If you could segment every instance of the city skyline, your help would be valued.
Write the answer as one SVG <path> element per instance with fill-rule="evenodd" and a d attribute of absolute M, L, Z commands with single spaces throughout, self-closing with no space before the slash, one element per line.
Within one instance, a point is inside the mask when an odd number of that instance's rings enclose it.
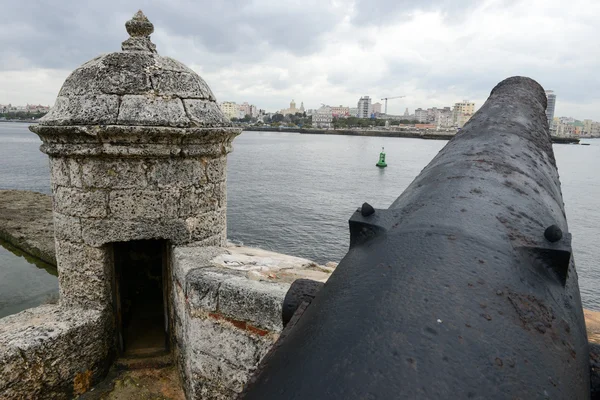
<path fill-rule="evenodd" d="M 354 0 L 348 3 L 307 1 L 296 4 L 285 4 L 268 0 L 255 0 L 243 6 L 230 2 L 211 3 L 214 12 L 205 13 L 206 3 L 180 3 L 175 7 L 165 0 L 144 5 L 144 11 L 158 28 L 152 36 L 159 54 L 179 59 L 189 65 L 207 81 L 219 101 L 246 101 L 274 111 L 293 98 L 302 98 L 307 108 L 321 104 L 354 104 L 356 98 L 368 93 L 376 101 L 384 97 L 407 96 L 388 103 L 389 114 L 401 114 L 405 107 L 422 108 L 452 104 L 460 99 L 469 99 L 481 105 L 497 82 L 511 75 L 528 75 L 559 95 L 555 114 L 600 120 L 600 81 L 592 78 L 600 65 L 600 49 L 587 43 L 600 32 L 594 16 L 600 14 L 600 3 L 592 0 L 574 0 L 569 6 L 569 13 L 560 12 L 565 6 L 556 0 L 548 1 L 501 0 L 467 1 L 456 4 L 441 0 L 407 3 L 403 2 Z M 70 71 L 101 53 L 115 51 L 127 36 L 122 22 L 140 7 L 138 3 L 109 1 L 83 5 L 73 0 L 63 0 L 31 7 L 26 3 L 11 2 L 2 12 L 8 22 L 3 31 L 4 45 L 0 60 L 0 102 L 53 104 L 62 83 Z"/>

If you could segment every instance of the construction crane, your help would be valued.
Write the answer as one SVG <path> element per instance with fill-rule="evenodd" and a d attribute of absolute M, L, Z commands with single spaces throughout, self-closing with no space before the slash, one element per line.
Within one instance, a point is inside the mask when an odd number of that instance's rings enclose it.
<path fill-rule="evenodd" d="M 385 100 L 385 114 L 387 114 L 387 104 L 388 100 L 402 98 L 407 96 L 396 96 L 394 97 L 389 97 L 383 98 L 380 100 Z"/>

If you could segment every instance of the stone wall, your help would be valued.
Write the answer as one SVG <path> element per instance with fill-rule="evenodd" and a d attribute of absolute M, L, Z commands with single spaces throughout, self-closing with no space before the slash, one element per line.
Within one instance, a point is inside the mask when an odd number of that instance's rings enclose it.
<path fill-rule="evenodd" d="M 246 247 L 178 247 L 173 250 L 172 260 L 173 286 L 172 290 L 174 347 L 188 399 L 231 399 L 240 393 L 255 368 L 277 339 L 283 328 L 281 318 L 283 300 L 291 282 L 300 277 L 325 281 L 332 269 L 315 264 L 303 259 Z"/>
<path fill-rule="evenodd" d="M 204 245 L 224 245 L 226 238 L 226 155 L 195 157 L 149 158 L 127 157 L 118 158 L 103 156 L 99 157 L 79 158 L 71 155 L 61 156 L 50 156 L 52 190 L 54 194 L 53 205 L 61 303 L 86 308 L 106 308 L 111 305 L 112 253 L 109 243 L 145 239 L 168 239 L 174 244 L 198 243 Z"/>
<path fill-rule="evenodd" d="M 103 313 L 96 310 L 69 309 L 55 305 L 45 305 L 0 319 L 0 399 L 69 399 L 88 390 L 104 376 L 109 366 L 111 342 L 106 329 L 111 325 Z"/>

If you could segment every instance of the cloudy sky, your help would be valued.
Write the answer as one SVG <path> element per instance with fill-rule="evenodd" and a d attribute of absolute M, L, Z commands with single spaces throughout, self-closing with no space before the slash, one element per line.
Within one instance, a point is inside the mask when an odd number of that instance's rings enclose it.
<path fill-rule="evenodd" d="M 125 0 L 84 1 L 76 0 L 5 1 L 2 8 L 0 67 L 0 104 L 53 103 L 63 81 L 72 70 L 96 55 L 119 50 L 121 42 L 128 37 L 123 25 L 140 7 L 156 27 L 152 38 L 160 54 L 173 57 L 189 65 L 207 81 L 220 101 L 250 102 L 271 111 L 286 107 L 291 99 L 304 102 L 306 108 L 315 108 L 322 104 L 355 106 L 359 97 L 366 94 L 374 98 L 402 95 L 407 97 L 389 102 L 389 113 L 402 113 L 407 106 L 411 112 L 417 107 L 448 106 L 463 99 L 474 100 L 479 107 L 497 82 L 511 75 L 528 75 L 557 93 L 556 115 L 600 119 L 600 1 L 596 0 L 333 0 L 194 0 L 155 0 L 134 2 Z"/>

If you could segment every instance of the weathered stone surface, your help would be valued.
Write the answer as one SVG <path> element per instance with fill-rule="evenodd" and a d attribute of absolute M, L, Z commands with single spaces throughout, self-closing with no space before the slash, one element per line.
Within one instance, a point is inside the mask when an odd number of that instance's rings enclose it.
<path fill-rule="evenodd" d="M 95 218 L 107 216 L 108 202 L 108 195 L 107 191 L 95 189 L 85 190 L 76 188 L 58 187 L 54 192 L 54 199 L 53 204 L 56 211 L 62 214 L 79 217 L 93 217 Z"/>
<path fill-rule="evenodd" d="M 110 249 L 106 247 L 94 247 L 80 243 L 71 243 L 66 241 L 56 240 L 56 252 L 58 264 L 60 296 L 60 304 L 64 306 L 101 309 L 111 308 L 111 288 L 112 270 L 110 262 Z"/>
<path fill-rule="evenodd" d="M 178 215 L 181 217 L 187 217 L 211 211 L 216 211 L 219 209 L 221 202 L 220 193 L 216 193 L 215 187 L 211 184 L 209 184 L 199 188 L 193 187 L 182 190 L 180 199 Z"/>
<path fill-rule="evenodd" d="M 207 177 L 209 182 L 216 183 L 223 181 L 226 176 L 226 160 L 223 156 L 223 158 L 218 158 L 208 159 L 206 162 L 206 171 Z"/>
<path fill-rule="evenodd" d="M 161 187 L 169 187 L 178 186 L 183 187 L 196 186 L 198 187 L 207 183 L 207 179 L 204 166 L 202 160 L 197 158 L 191 158 L 177 157 L 177 158 L 156 159 L 147 162 L 147 177 L 149 184 Z"/>
<path fill-rule="evenodd" d="M 52 213 L 52 200 L 50 196 L 34 192 L 10 190 L 0 190 L 0 238 L 21 250 L 52 265 L 56 265 L 53 218 Z"/>
<path fill-rule="evenodd" d="M 187 218 L 186 221 L 187 227 L 191 234 L 191 241 L 199 241 L 220 233 L 221 231 L 226 230 L 226 211 L 224 208 L 216 211 L 211 211 L 192 217 Z"/>
<path fill-rule="evenodd" d="M 189 125 L 189 119 L 185 112 L 182 101 L 178 98 L 165 98 L 152 95 L 124 95 L 121 100 L 117 123 L 121 125 L 135 125 L 168 126 L 183 127 Z"/>
<path fill-rule="evenodd" d="M 82 185 L 87 188 L 109 188 L 114 189 L 137 188 L 143 188 L 147 186 L 146 171 L 148 167 L 143 159 L 131 159 L 123 160 L 96 158 L 83 159 L 79 164 L 81 172 L 80 173 Z"/>
<path fill-rule="evenodd" d="M 48 125 L 94 125 L 115 124 L 117 121 L 117 116 L 119 112 L 119 101 L 118 96 L 98 94 L 99 95 L 65 96 L 59 96 L 56 100 L 55 104 L 48 113 L 40 121 Z"/>
<path fill-rule="evenodd" d="M 202 99 L 208 99 L 208 94 L 198 90 L 198 85 L 194 74 L 184 72 L 164 70 L 158 70 L 155 74 L 150 77 L 155 93 L 160 96 L 164 96 L 186 98 L 195 98 L 200 95 Z"/>
<path fill-rule="evenodd" d="M 216 400 L 230 400 L 236 398 L 238 393 L 218 384 L 212 384 L 210 380 L 205 378 L 200 374 L 193 374 L 186 392 L 187 398 L 195 400 L 203 400 L 207 399 Z"/>
<path fill-rule="evenodd" d="M 216 103 L 212 101 L 199 100 L 195 99 L 184 99 L 183 101 L 188 115 L 193 125 L 202 126 L 212 126 L 216 127 L 223 126 L 229 126 L 230 124 L 229 120 L 222 114 L 222 112 Z"/>
<path fill-rule="evenodd" d="M 199 389 L 206 395 L 217 390 L 220 386 L 229 390 L 226 393 L 230 391 L 236 393 L 241 392 L 249 377 L 249 369 L 236 367 L 237 364 L 231 364 L 213 356 L 196 350 L 191 356 L 192 362 L 191 369 L 198 383 L 194 382 L 195 392 Z M 201 389 L 202 386 L 209 386 L 202 389 Z M 214 394 L 207 398 L 213 398 Z M 226 397 L 230 399 L 234 397 Z"/>
<path fill-rule="evenodd" d="M 144 218 L 149 220 L 159 218 L 169 218 L 177 216 L 177 210 L 179 202 L 179 190 L 159 190 L 137 189 L 123 189 L 121 190 L 111 190 L 109 197 L 109 206 L 111 218 L 128 220 L 135 219 Z"/>
<path fill-rule="evenodd" d="M 191 317 L 187 321 L 187 345 L 192 354 L 190 361 L 193 366 L 196 361 L 192 355 L 202 353 L 210 355 L 217 360 L 223 360 L 230 365 L 239 366 L 253 366 L 261 351 L 266 352 L 272 343 L 257 336 L 249 335 L 226 322 L 221 322 L 217 320 Z"/>
<path fill-rule="evenodd" d="M 257 281 L 251 280 L 245 277 L 225 279 L 219 288 L 218 295 L 219 312 L 225 315 L 233 318 L 247 321 L 258 327 L 277 332 L 283 329 L 282 320 L 282 304 L 290 285 L 284 283 Z"/>
<path fill-rule="evenodd" d="M 50 158 L 50 173 L 51 183 L 53 187 L 60 186 L 70 186 L 70 173 L 68 159 L 59 157 L 54 158 Z"/>
<path fill-rule="evenodd" d="M 110 356 L 110 322 L 101 312 L 94 310 L 70 309 L 54 305 L 45 305 L 0 319 L 0 398 L 5 399 L 68 399 L 87 390 L 105 374 Z"/>
<path fill-rule="evenodd" d="M 156 219 L 127 220 L 117 219 L 88 219 L 82 220 L 82 233 L 84 242 L 92 246 L 100 246 L 106 243 L 122 241 L 154 239 L 168 239 L 174 244 L 186 244 L 191 241 L 190 234 L 186 222 L 178 219 L 166 218 L 161 218 L 158 214 Z"/>
<path fill-rule="evenodd" d="M 600 345 L 600 311 L 584 310 L 584 315 L 586 322 L 586 327 L 588 339 L 591 343 L 595 343 Z"/>
<path fill-rule="evenodd" d="M 177 341 L 180 367 L 184 376 L 184 384 L 188 398 L 232 398 L 241 391 L 253 370 L 274 342 L 282 328 L 281 315 L 283 300 L 293 276 L 305 276 L 305 272 L 315 274 L 326 280 L 328 273 L 319 270 L 317 265 L 307 260 L 246 247 L 223 247 L 173 247 L 171 259 L 172 263 L 175 331 L 185 339 Z M 251 272 L 260 276 L 250 276 Z"/>
<path fill-rule="evenodd" d="M 77 96 L 89 94 L 109 94 L 113 95 L 136 94 L 145 94 L 153 89 L 147 71 L 154 63 L 154 59 L 151 55 L 122 52 L 117 52 L 97 57 L 79 68 L 72 72 L 63 85 L 58 96 Z"/>
<path fill-rule="evenodd" d="M 208 247 L 186 246 L 175 246 L 172 250 L 172 272 L 174 282 L 180 282 L 182 287 L 186 284 L 186 276 L 193 270 L 200 268 L 208 268 L 213 266 L 211 260 L 223 252 L 223 249 L 219 247 Z"/>
<path fill-rule="evenodd" d="M 54 212 L 53 217 L 54 221 L 54 225 L 55 237 L 60 240 L 63 240 L 75 243 L 83 242 L 81 220 L 79 217 L 74 217 L 62 214 L 58 212 Z"/>

